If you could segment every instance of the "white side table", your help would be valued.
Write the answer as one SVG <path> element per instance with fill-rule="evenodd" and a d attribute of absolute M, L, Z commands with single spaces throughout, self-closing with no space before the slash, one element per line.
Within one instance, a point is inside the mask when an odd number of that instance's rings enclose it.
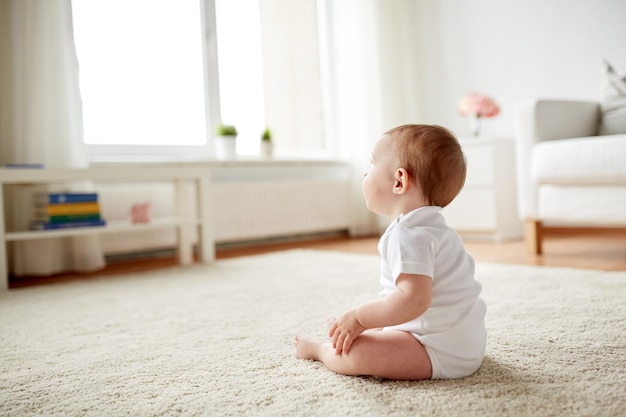
<path fill-rule="evenodd" d="M 448 225 L 458 231 L 461 236 L 470 239 L 485 239 L 497 242 L 505 240 L 516 239 L 523 237 L 523 224 L 517 213 L 517 204 L 515 170 L 515 148 L 513 140 L 497 139 L 478 139 L 468 138 L 459 140 L 467 159 L 467 175 L 464 188 L 451 204 L 443 209 Z"/>
<path fill-rule="evenodd" d="M 187 167 L 157 166 L 137 166 L 133 167 L 73 169 L 12 169 L 0 168 L 0 291 L 8 289 L 7 245 L 13 241 L 39 239 L 118 232 L 125 232 L 174 227 L 178 232 L 178 245 L 177 249 L 179 263 L 186 264 L 193 262 L 192 229 L 195 225 L 199 230 L 199 255 L 201 263 L 209 263 L 215 259 L 215 247 L 211 226 L 209 193 L 210 189 L 210 174 L 208 169 Z M 72 228 L 52 230 L 25 230 L 21 231 L 5 230 L 6 223 L 3 197 L 4 187 L 9 185 L 44 184 L 69 182 L 79 180 L 91 180 L 95 182 L 134 182 L 171 181 L 176 185 L 177 216 L 173 218 L 154 219 L 148 224 L 133 224 L 129 222 L 110 222 L 101 227 Z M 185 189 L 188 182 L 195 184 L 196 200 L 198 205 L 197 218 L 191 218 L 191 211 L 190 203 L 193 199 L 186 195 Z"/>

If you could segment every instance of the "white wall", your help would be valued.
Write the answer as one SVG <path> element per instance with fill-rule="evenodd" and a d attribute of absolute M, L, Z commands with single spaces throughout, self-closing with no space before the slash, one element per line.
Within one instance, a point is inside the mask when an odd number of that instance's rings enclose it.
<path fill-rule="evenodd" d="M 501 115 L 485 122 L 486 133 L 507 137 L 513 136 L 513 111 L 516 103 L 534 97 L 600 99 L 602 60 L 607 58 L 620 74 L 626 75 L 626 0 L 417 0 L 418 4 L 415 22 L 420 32 L 417 46 L 422 53 L 420 72 L 420 122 L 441 124 L 450 128 L 460 135 L 469 134 L 469 124 L 457 113 L 456 104 L 460 97 L 475 90 L 491 95 L 501 106 Z"/>

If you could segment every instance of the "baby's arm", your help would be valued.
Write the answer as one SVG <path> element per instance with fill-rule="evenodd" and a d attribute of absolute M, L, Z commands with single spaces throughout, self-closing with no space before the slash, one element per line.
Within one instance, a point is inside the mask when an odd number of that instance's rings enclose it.
<path fill-rule="evenodd" d="M 347 354 L 354 340 L 365 330 L 401 324 L 416 318 L 423 314 L 430 305 L 432 298 L 432 279 L 428 276 L 402 273 L 396 281 L 396 290 L 384 298 L 366 303 L 354 309 L 349 310 L 337 319 L 331 327 L 329 335 L 338 356 L 343 352 Z"/>

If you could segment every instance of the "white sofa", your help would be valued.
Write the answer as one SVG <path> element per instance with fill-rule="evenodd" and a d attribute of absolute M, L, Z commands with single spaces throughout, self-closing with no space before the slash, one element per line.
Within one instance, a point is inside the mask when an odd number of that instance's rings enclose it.
<path fill-rule="evenodd" d="M 525 237 L 529 253 L 542 254 L 542 229 L 547 226 L 572 227 L 626 227 L 626 134 L 617 134 L 597 136 L 601 119 L 600 102 L 536 99 L 519 104 L 516 109 L 515 120 L 518 207 L 519 215 L 525 223 Z"/>

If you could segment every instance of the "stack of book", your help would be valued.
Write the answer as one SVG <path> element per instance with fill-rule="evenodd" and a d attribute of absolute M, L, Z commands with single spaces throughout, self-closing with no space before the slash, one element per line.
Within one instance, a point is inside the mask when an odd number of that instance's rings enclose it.
<path fill-rule="evenodd" d="M 86 227 L 103 226 L 107 223 L 101 218 L 100 207 L 97 193 L 86 193 L 64 192 L 62 193 L 43 193 L 35 195 L 35 209 L 33 225 L 33 229 L 56 229 L 80 227 Z"/>

